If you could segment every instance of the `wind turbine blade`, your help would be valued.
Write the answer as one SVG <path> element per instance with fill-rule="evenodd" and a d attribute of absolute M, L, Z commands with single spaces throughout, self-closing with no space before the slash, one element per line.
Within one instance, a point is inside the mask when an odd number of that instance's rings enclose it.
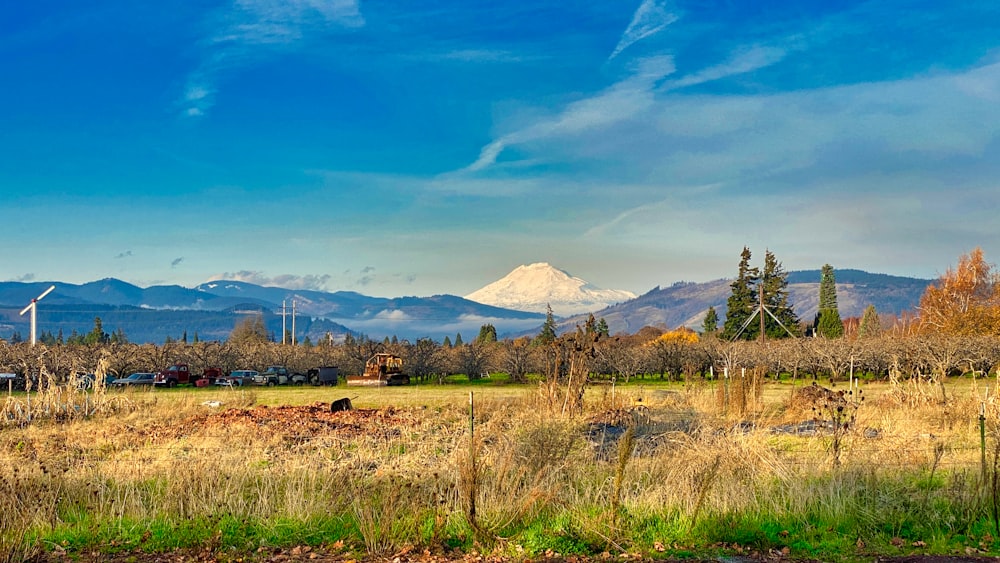
<path fill-rule="evenodd" d="M 46 296 L 56 288 L 56 286 L 52 285 L 36 298 L 35 301 L 39 301 L 40 300 Z"/>
<path fill-rule="evenodd" d="M 46 296 L 56 288 L 56 286 L 52 285 L 36 298 L 31 301 L 20 313 L 21 317 L 33 307 L 36 306 L 37 302 Z"/>

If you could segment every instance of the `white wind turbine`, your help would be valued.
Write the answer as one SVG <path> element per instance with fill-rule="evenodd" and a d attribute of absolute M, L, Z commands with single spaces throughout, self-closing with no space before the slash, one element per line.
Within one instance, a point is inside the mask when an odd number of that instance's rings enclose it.
<path fill-rule="evenodd" d="M 30 323 L 30 337 L 31 345 L 34 346 L 37 340 L 37 302 L 54 290 L 56 286 L 52 285 L 36 298 L 32 299 L 31 303 L 24 308 L 20 313 L 21 317 L 30 310 L 31 312 Z"/>

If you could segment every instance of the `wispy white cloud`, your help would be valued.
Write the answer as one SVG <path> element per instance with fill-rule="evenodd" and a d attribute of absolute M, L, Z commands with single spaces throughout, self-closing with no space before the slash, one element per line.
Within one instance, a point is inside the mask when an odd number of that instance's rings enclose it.
<path fill-rule="evenodd" d="M 672 208 L 677 206 L 677 197 L 672 196 L 632 207 L 618 213 L 609 220 L 600 223 L 589 228 L 581 236 L 586 239 L 593 239 L 602 237 L 613 232 L 623 226 L 634 222 L 645 223 L 658 223 L 658 218 L 670 213 Z M 721 187 L 720 183 L 700 186 L 660 186 L 658 191 L 664 191 L 681 194 L 680 199 L 688 199 L 693 196 L 702 197 L 715 192 Z M 638 189 L 647 193 L 654 192 L 649 185 Z"/>
<path fill-rule="evenodd" d="M 179 102 L 184 115 L 191 117 L 203 117 L 215 103 L 220 76 L 228 71 L 253 64 L 255 60 L 281 50 L 298 49 L 314 33 L 333 28 L 356 28 L 365 25 L 357 0 L 234 0 L 225 8 L 213 14 L 208 23 L 210 31 L 202 42 L 203 59 L 199 67 L 190 74 Z"/>
<path fill-rule="evenodd" d="M 679 18 L 678 14 L 668 9 L 667 3 L 660 0 L 644 0 L 635 12 L 631 21 L 624 32 L 615 48 L 609 56 L 609 60 L 613 59 L 630 46 L 659 32 Z"/>
<path fill-rule="evenodd" d="M 171 261 L 170 268 L 175 268 L 179 265 L 184 261 L 184 257 L 178 257 Z"/>
<path fill-rule="evenodd" d="M 786 49 L 777 47 L 756 45 L 748 48 L 742 48 L 733 53 L 729 59 L 724 62 L 684 76 L 676 80 L 665 82 L 661 88 L 665 90 L 672 90 L 718 80 L 733 76 L 755 71 L 780 62 L 788 54 Z"/>
<path fill-rule="evenodd" d="M 639 60 L 629 76 L 594 96 L 571 103 L 555 116 L 545 119 L 525 128 L 503 136 L 483 147 L 477 160 L 467 167 L 466 171 L 479 171 L 495 163 L 502 152 L 510 146 L 552 137 L 578 134 L 588 130 L 599 129 L 634 117 L 649 109 L 654 103 L 654 89 L 659 82 L 675 70 L 672 57 L 658 56 Z"/>
<path fill-rule="evenodd" d="M 314 290 L 321 291 L 326 290 L 327 283 L 331 280 L 331 275 L 299 275 L 285 274 L 270 276 L 261 271 L 247 270 L 243 270 L 235 272 L 225 272 L 211 276 L 207 281 L 223 280 L 232 281 L 240 281 L 257 285 L 271 287 L 279 287 L 292 290 Z"/>
<path fill-rule="evenodd" d="M 530 58 L 510 51 L 499 49 L 454 49 L 456 50 L 409 55 L 411 58 L 429 61 L 450 61 L 470 63 L 520 63 Z"/>

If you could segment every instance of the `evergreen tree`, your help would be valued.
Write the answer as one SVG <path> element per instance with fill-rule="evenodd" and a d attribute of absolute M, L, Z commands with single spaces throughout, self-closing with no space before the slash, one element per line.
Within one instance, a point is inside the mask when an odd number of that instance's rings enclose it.
<path fill-rule="evenodd" d="M 182 334 L 181 341 L 183 344 L 187 344 L 188 342 L 188 337 L 187 332 L 185 329 Z"/>
<path fill-rule="evenodd" d="M 837 338 L 843 336 L 844 329 L 837 305 L 835 274 L 832 265 L 826 264 L 821 269 L 819 308 L 814 324 L 815 331 L 818 335 L 828 338 Z"/>
<path fill-rule="evenodd" d="M 821 270 L 819 302 L 819 309 L 838 309 L 836 290 L 835 273 L 833 267 L 829 264 L 825 264 Z"/>
<path fill-rule="evenodd" d="M 784 338 L 790 336 L 789 332 L 796 333 L 799 328 L 799 320 L 789 302 L 787 274 L 772 252 L 768 250 L 765 254 L 765 263 L 760 283 L 762 287 L 764 304 L 780 322 L 780 326 L 773 318 L 765 312 L 765 333 L 768 338 Z"/>
<path fill-rule="evenodd" d="M 308 335 L 305 335 L 303 339 L 303 346 L 308 347 L 313 347 L 313 343 Z"/>
<path fill-rule="evenodd" d="M 476 340 L 479 343 L 489 343 L 497 341 L 497 333 L 494 325 L 490 324 L 482 325 L 478 336 Z"/>
<path fill-rule="evenodd" d="M 858 338 L 877 337 L 881 332 L 881 323 L 874 304 L 869 304 L 864 311 L 858 329 Z"/>
<path fill-rule="evenodd" d="M 196 330 L 193 335 L 193 343 L 197 344 L 198 343 L 200 342 L 198 333 Z"/>
<path fill-rule="evenodd" d="M 452 348 L 452 343 L 449 336 L 445 335 L 442 344 L 443 347 L 448 348 Z"/>
<path fill-rule="evenodd" d="M 816 334 L 826 338 L 838 338 L 844 335 L 844 326 L 838 310 L 834 309 L 823 309 L 818 312 L 814 324 Z"/>
<path fill-rule="evenodd" d="M 459 347 L 463 345 L 463 343 L 462 338 L 460 333 L 457 333 L 455 338 L 454 345 L 455 347 Z"/>
<path fill-rule="evenodd" d="M 602 336 L 602 337 L 606 337 L 610 336 L 609 331 L 610 330 L 607 321 L 602 317 L 598 320 L 597 329 L 598 334 Z"/>
<path fill-rule="evenodd" d="M 101 317 L 95 317 L 93 330 L 83 337 L 83 344 L 92 345 L 104 344 L 110 342 L 110 335 L 104 332 Z"/>
<path fill-rule="evenodd" d="M 124 344 L 129 343 L 122 328 L 119 327 L 111 336 L 110 342 L 117 344 Z"/>
<path fill-rule="evenodd" d="M 728 340 L 734 338 L 742 326 L 758 307 L 758 298 L 755 287 L 760 275 L 758 269 L 750 266 L 751 252 L 748 247 L 744 247 L 739 264 L 737 278 L 730 284 L 731 294 L 727 301 L 727 310 L 722 337 Z M 748 326 L 740 335 L 741 338 L 749 340 L 755 338 L 758 331 L 753 327 Z"/>
<path fill-rule="evenodd" d="M 710 306 L 705 315 L 703 322 L 703 333 L 708 335 L 716 333 L 718 329 L 718 324 L 719 318 L 714 306 Z"/>
<path fill-rule="evenodd" d="M 540 344 L 547 345 L 555 341 L 557 336 L 556 328 L 556 324 L 551 306 L 547 305 L 546 319 L 536 340 Z"/>
<path fill-rule="evenodd" d="M 60 345 L 64 343 L 64 337 L 61 327 L 58 332 L 56 340 L 57 344 L 61 344 Z"/>
<path fill-rule="evenodd" d="M 11 337 L 10 342 L 12 344 L 17 344 L 23 342 L 23 337 L 19 331 L 14 331 Z"/>

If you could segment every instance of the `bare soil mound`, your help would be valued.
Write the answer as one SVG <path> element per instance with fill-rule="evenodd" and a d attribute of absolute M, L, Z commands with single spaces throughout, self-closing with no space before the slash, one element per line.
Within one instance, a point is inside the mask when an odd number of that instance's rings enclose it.
<path fill-rule="evenodd" d="M 310 405 L 298 406 L 257 406 L 250 408 L 234 408 L 190 416 L 179 423 L 159 425 L 146 431 L 152 436 L 173 439 L 203 433 L 217 433 L 221 430 L 231 431 L 242 428 L 252 432 L 260 431 L 269 434 L 278 434 L 299 438 L 309 438 L 323 435 L 336 434 L 347 439 L 364 435 L 375 436 L 388 432 L 398 432 L 399 428 L 416 426 L 419 420 L 407 411 L 389 407 L 378 409 L 361 409 L 331 412 L 330 403 L 317 402 Z"/>

